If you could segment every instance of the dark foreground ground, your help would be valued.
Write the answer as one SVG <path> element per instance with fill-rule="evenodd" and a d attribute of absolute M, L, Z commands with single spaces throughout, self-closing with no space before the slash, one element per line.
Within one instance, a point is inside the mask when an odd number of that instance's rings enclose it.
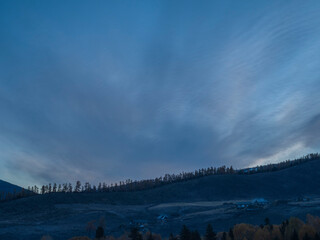
<path fill-rule="evenodd" d="M 227 230 L 235 224 L 243 222 L 258 225 L 264 222 L 267 216 L 273 224 L 277 224 L 294 215 L 304 220 L 307 213 L 320 216 L 320 161 L 312 161 L 290 168 L 276 172 L 262 173 L 251 175 L 236 175 L 210 176 L 139 192 L 127 193 L 93 193 L 65 194 L 61 193 L 30 197 L 0 204 L 0 239 L 7 239 L 40 240 L 42 235 L 50 235 L 56 240 L 69 238 L 73 236 L 87 235 L 86 227 L 88 222 L 104 218 L 106 223 L 106 234 L 118 236 L 134 226 L 140 227 L 142 231 L 150 231 L 160 233 L 165 237 L 171 233 L 178 234 L 182 225 L 185 224 L 192 229 L 198 229 L 202 234 L 208 222 L 213 225 L 215 231 Z M 255 198 L 263 198 L 268 201 L 261 205 L 254 204 L 243 208 L 241 203 L 250 204 Z"/>

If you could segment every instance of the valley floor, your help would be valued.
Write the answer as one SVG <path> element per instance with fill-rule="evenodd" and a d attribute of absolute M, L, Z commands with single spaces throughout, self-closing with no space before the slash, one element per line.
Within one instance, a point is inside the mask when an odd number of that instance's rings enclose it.
<path fill-rule="evenodd" d="M 0 207 L 0 239 L 25 239 L 40 240 L 42 235 L 51 235 L 55 240 L 66 239 L 73 236 L 86 235 L 91 234 L 87 230 L 87 223 L 94 220 L 94 224 L 98 224 L 100 218 L 104 218 L 106 223 L 106 235 L 111 235 L 118 236 L 129 230 L 133 227 L 138 227 L 142 231 L 151 231 L 156 233 L 160 233 L 165 237 L 171 233 L 178 234 L 183 224 L 187 225 L 191 229 L 196 229 L 203 233 L 207 224 L 211 223 L 216 231 L 226 231 L 235 224 L 240 223 L 248 223 L 256 225 L 262 224 L 267 216 L 273 224 L 279 224 L 284 220 L 293 216 L 305 219 L 306 214 L 320 215 L 320 198 L 316 197 L 307 198 L 280 200 L 267 201 L 262 204 L 252 203 L 256 200 L 250 199 L 242 199 L 230 201 L 183 202 L 165 203 L 160 204 L 132 205 L 92 204 L 56 204 L 51 208 L 39 211 L 35 210 L 26 215 L 18 212 L 7 213 L 1 212 L 1 204 Z"/>

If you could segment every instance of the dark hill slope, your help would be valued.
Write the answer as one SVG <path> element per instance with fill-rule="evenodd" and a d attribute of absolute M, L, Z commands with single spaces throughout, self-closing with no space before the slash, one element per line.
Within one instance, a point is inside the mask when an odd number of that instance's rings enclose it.
<path fill-rule="evenodd" d="M 6 193 L 10 192 L 14 192 L 14 191 L 18 192 L 21 191 L 22 188 L 16 185 L 11 184 L 7 182 L 0 180 L 0 192 Z"/>
<path fill-rule="evenodd" d="M 108 221 L 106 233 L 119 236 L 125 231 L 129 231 L 132 226 L 130 224 L 131 220 L 142 220 L 149 223 L 150 230 L 168 236 L 172 232 L 176 234 L 183 224 L 193 227 L 203 233 L 207 224 L 211 222 L 217 231 L 227 230 L 236 223 L 244 222 L 254 224 L 261 224 L 267 216 L 277 225 L 293 215 L 303 219 L 307 214 L 320 215 L 319 203 L 320 199 L 320 160 L 315 160 L 276 172 L 270 172 L 247 175 L 219 175 L 209 176 L 178 183 L 171 184 L 148 190 L 133 192 L 87 193 L 61 193 L 38 195 L 0 203 L 0 239 L 22 239 L 26 240 L 41 239 L 41 236 L 49 234 L 55 239 L 60 240 L 67 239 L 77 235 L 87 235 L 85 225 L 92 220 L 99 220 L 103 215 Z M 261 197 L 270 200 L 271 204 L 262 209 L 255 211 L 238 210 L 234 205 L 224 204 L 224 200 L 230 200 L 234 202 L 238 200 L 258 198 Z M 305 205 L 296 201 L 283 201 L 277 202 L 272 200 L 282 199 L 286 200 L 295 198 L 299 196 L 310 196 L 312 200 Z M 169 215 L 169 224 L 158 224 L 157 217 L 164 213 Z M 194 203 L 198 201 L 209 201 L 208 207 L 203 202 Z M 188 205 L 184 202 L 194 202 Z M 180 202 L 173 205 L 172 202 Z"/>
<path fill-rule="evenodd" d="M 282 170 L 273 172 L 260 173 L 249 175 L 214 175 L 177 183 L 170 184 L 152 189 L 142 191 L 130 192 L 92 193 L 61 193 L 38 195 L 1 204 L 6 205 L 14 204 L 16 210 L 20 204 L 24 210 L 28 204 L 32 210 L 32 204 L 39 208 L 55 204 L 90 203 L 133 204 L 153 204 L 167 202 L 177 202 L 181 201 L 185 202 L 202 201 L 228 200 L 241 199 L 248 199 L 262 197 L 270 200 L 275 199 L 285 199 L 294 198 L 300 196 L 320 196 L 320 160 L 315 160 Z"/>

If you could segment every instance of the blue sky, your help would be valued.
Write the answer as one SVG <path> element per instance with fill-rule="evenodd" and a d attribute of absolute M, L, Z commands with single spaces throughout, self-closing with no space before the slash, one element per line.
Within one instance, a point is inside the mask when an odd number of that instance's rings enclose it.
<path fill-rule="evenodd" d="M 189 1 L 8 1 L 0 1 L 0 178 L 23 186 L 53 182 L 73 182 L 78 179 L 91 182 L 146 178 L 211 166 L 232 165 L 236 168 L 284 160 L 319 151 L 320 145 L 320 32 L 319 1 Z"/>

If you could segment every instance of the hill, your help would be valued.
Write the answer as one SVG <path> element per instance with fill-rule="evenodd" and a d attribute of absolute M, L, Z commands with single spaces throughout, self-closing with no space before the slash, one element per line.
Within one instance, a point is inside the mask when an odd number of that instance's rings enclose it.
<path fill-rule="evenodd" d="M 22 188 L 16 185 L 14 185 L 5 181 L 1 180 L 0 181 L 0 193 L 10 193 L 8 192 L 12 193 L 16 191 L 16 192 L 20 192 L 22 189 Z"/>
<path fill-rule="evenodd" d="M 202 177 L 186 181 L 169 184 L 151 189 L 131 192 L 124 192 L 64 193 L 53 193 L 35 196 L 30 199 L 22 199 L 14 203 L 24 202 L 24 204 L 30 201 L 34 203 L 43 201 L 47 204 L 52 203 L 66 204 L 71 203 L 90 203 L 94 202 L 98 203 L 121 204 L 138 204 L 172 202 L 185 201 L 189 202 L 198 201 L 221 201 L 237 199 L 242 199 L 258 197 L 266 198 L 270 199 L 289 198 L 306 195 L 319 195 L 320 181 L 316 181 L 320 178 L 320 160 L 314 160 L 307 162 L 288 168 L 277 171 L 260 173 L 245 175 L 241 174 L 223 175 L 215 175 Z"/>
<path fill-rule="evenodd" d="M 208 222 L 212 223 L 217 230 L 224 230 L 236 223 L 243 222 L 258 224 L 262 223 L 266 215 L 277 224 L 286 218 L 293 216 L 304 218 L 307 213 L 320 215 L 319 205 L 320 201 L 320 160 L 313 160 L 291 167 L 276 171 L 248 174 L 237 174 L 215 175 L 169 184 L 151 189 L 131 192 L 53 193 L 33 196 L 8 202 L 0 203 L 0 236 L 7 237 L 13 232 L 24 232 L 23 237 L 30 236 L 30 239 L 36 239 L 36 234 L 52 232 L 56 239 L 64 239 L 68 236 L 86 234 L 85 227 L 87 222 L 98 219 L 102 216 L 107 219 L 107 233 L 120 234 L 131 227 L 136 222 L 143 223 L 150 230 L 165 234 L 176 231 L 183 224 L 196 227 L 201 230 Z M 263 207 L 238 209 L 237 204 L 241 202 L 249 202 L 257 198 L 263 198 L 269 203 Z M 169 217 L 165 223 L 159 224 L 157 217 L 164 214 Z M 39 232 L 39 226 L 43 229 Z M 13 228 L 12 222 L 16 224 Z M 27 233 L 26 228 L 31 232 Z M 33 227 L 37 223 L 37 228 Z"/>

